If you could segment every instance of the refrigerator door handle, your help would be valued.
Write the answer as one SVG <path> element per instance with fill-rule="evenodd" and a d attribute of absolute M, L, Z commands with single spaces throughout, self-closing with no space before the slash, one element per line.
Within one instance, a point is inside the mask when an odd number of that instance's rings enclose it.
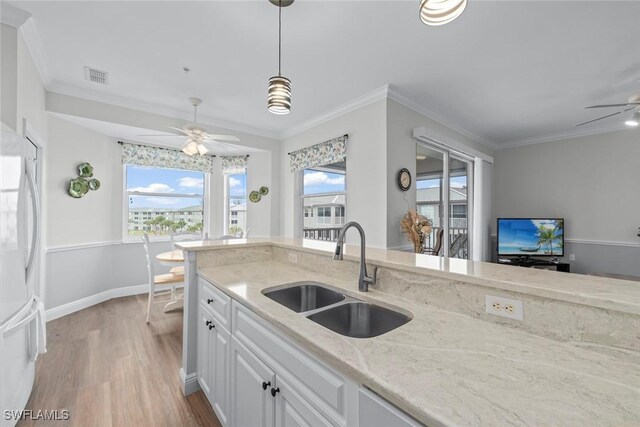
<path fill-rule="evenodd" d="M 30 190 L 32 204 L 34 208 L 33 219 L 33 231 L 30 251 L 26 267 L 26 283 L 28 283 L 32 274 L 35 262 L 34 262 L 40 239 L 39 219 L 40 215 L 40 208 L 37 190 L 33 173 L 26 159 L 25 160 L 25 168 L 27 180 Z"/>

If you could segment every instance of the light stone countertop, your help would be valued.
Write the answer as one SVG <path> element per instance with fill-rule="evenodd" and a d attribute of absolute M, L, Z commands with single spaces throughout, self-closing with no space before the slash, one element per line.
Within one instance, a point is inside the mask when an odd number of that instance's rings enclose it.
<path fill-rule="evenodd" d="M 319 275 L 284 263 L 270 261 L 203 268 L 198 273 L 230 296 L 252 310 L 340 372 L 365 385 L 428 426 L 450 425 L 609 426 L 640 426 L 640 354 L 631 351 L 603 353 L 574 345 L 562 343 L 463 315 L 441 310 L 372 289 L 367 293 L 358 292 L 355 278 Z M 321 326 L 262 295 L 263 289 L 302 280 L 315 280 L 343 289 L 350 296 L 410 312 L 413 318 L 410 322 L 384 335 L 367 339 L 344 337 Z M 250 245 L 272 244 L 253 240 Z M 239 241 L 233 245 L 248 245 Z"/>
<path fill-rule="evenodd" d="M 629 314 L 640 315 L 640 283 L 624 280 L 567 273 L 558 274 L 554 271 L 440 257 L 367 247 L 366 252 L 367 263 L 385 267 L 420 273 L 452 280 L 457 280 L 499 289 L 607 309 Z M 333 252 L 336 243 L 286 238 L 250 238 L 231 240 L 217 240 L 194 242 L 181 242 L 176 245 L 186 251 L 198 251 L 216 249 L 227 247 L 246 247 L 270 245 L 321 254 Z M 359 260 L 360 250 L 359 245 L 345 245 L 344 258 L 348 260 Z"/>

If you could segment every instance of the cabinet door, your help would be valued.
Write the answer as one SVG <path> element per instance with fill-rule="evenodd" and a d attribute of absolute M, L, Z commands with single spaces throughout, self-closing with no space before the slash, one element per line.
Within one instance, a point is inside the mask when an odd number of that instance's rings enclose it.
<path fill-rule="evenodd" d="M 207 322 L 211 321 L 210 317 L 203 308 L 199 306 L 198 309 L 198 316 L 197 333 L 198 337 L 197 344 L 197 359 L 196 364 L 197 378 L 201 388 L 210 401 L 211 369 L 210 337 L 211 335 Z"/>
<path fill-rule="evenodd" d="M 276 395 L 276 427 L 310 427 L 323 426 L 330 427 L 334 425 L 314 409 L 280 374 L 277 379 L 277 387 L 280 391 Z"/>
<path fill-rule="evenodd" d="M 216 323 L 216 327 L 212 330 L 213 334 L 210 336 L 211 348 L 210 352 L 211 356 L 211 363 L 210 367 L 211 377 L 211 396 L 210 401 L 220 422 L 224 426 L 228 425 L 229 397 L 230 390 L 229 385 L 230 368 L 229 364 L 230 352 L 230 334 L 224 329 Z"/>
<path fill-rule="evenodd" d="M 270 369 L 234 337 L 231 337 L 231 387 L 232 391 L 231 398 L 231 424 L 236 427 L 272 427 L 274 423 L 275 398 L 271 396 L 271 388 L 275 383 L 275 373 Z M 267 387 L 263 390 L 263 383 L 269 383 Z"/>

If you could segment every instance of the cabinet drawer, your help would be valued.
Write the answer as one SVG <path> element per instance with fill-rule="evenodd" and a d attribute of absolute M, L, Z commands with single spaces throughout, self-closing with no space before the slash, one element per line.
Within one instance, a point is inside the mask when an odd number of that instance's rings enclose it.
<path fill-rule="evenodd" d="M 359 425 L 370 427 L 420 427 L 422 425 L 401 411 L 397 408 L 374 393 L 362 387 L 359 391 Z"/>
<path fill-rule="evenodd" d="M 298 349 L 264 320 L 237 302 L 233 302 L 232 312 L 233 316 L 233 328 L 232 335 L 261 357 L 269 364 L 275 367 L 277 372 L 285 371 L 287 377 L 296 383 L 296 388 L 311 402 L 320 410 L 335 418 L 345 420 L 345 380 L 311 355 Z"/>
<path fill-rule="evenodd" d="M 198 292 L 200 304 L 209 310 L 213 315 L 218 323 L 219 324 L 228 330 L 230 330 L 231 311 L 231 299 L 212 285 L 200 277 L 198 280 Z"/>

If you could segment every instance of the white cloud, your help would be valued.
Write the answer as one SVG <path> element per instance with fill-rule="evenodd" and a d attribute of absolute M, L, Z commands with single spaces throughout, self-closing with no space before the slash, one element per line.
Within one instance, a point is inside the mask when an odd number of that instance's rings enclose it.
<path fill-rule="evenodd" d="M 242 183 L 241 180 L 234 177 L 229 177 L 229 187 L 231 188 L 235 188 L 241 186 Z"/>
<path fill-rule="evenodd" d="M 204 183 L 204 179 L 202 178 L 187 177 L 183 177 L 179 179 L 179 186 L 185 188 L 203 188 Z"/>
<path fill-rule="evenodd" d="M 319 185 L 323 184 L 328 185 L 344 185 L 344 176 L 340 176 L 331 178 L 324 172 L 312 172 L 304 175 L 304 185 L 307 186 Z"/>
<path fill-rule="evenodd" d="M 150 197 L 145 199 L 147 202 L 154 203 L 161 205 L 174 205 L 178 203 L 180 199 L 174 198 L 164 198 L 154 197 Z"/>
<path fill-rule="evenodd" d="M 176 191 L 168 185 L 160 183 L 153 183 L 146 187 L 139 187 L 129 188 L 128 191 L 137 192 L 141 192 L 162 193 L 170 193 Z"/>
<path fill-rule="evenodd" d="M 548 229 L 554 229 L 556 225 L 556 221 L 552 220 L 532 220 L 532 222 L 536 227 L 540 228 L 540 227 Z"/>

